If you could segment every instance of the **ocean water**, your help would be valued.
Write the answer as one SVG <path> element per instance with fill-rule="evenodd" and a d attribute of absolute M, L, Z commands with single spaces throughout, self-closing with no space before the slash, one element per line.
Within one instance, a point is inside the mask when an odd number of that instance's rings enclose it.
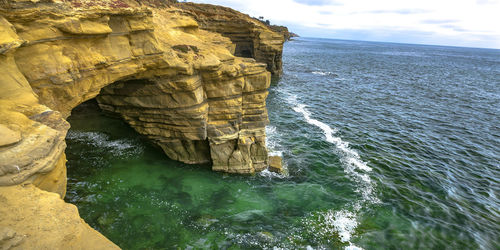
<path fill-rule="evenodd" d="M 283 156 L 287 174 L 279 175 L 267 171 L 251 176 L 242 176 L 211 172 L 209 166 L 184 164 L 170 160 L 159 149 L 137 134 L 121 120 L 103 115 L 93 103 L 87 103 L 75 109 L 69 120 L 72 126 L 67 137 L 68 192 L 66 200 L 77 205 L 81 215 L 88 223 L 124 249 L 220 248 L 237 249 L 500 249 L 500 50 L 381 43 L 301 38 L 284 44 L 284 76 L 277 82 L 272 84 L 267 102 L 271 124 L 266 128 L 270 153 Z"/>

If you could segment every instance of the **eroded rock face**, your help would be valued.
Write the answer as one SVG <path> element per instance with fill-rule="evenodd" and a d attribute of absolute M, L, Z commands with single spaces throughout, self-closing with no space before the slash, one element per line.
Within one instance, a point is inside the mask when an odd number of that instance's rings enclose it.
<path fill-rule="evenodd" d="M 66 185 L 64 150 L 66 146 L 64 140 L 69 124 L 62 118 L 61 114 L 40 103 L 39 98 L 34 92 L 30 84 L 20 70 L 16 62 L 15 53 L 20 46 L 27 42 L 18 35 L 12 24 L 0 15 L 0 28 L 2 32 L 0 38 L 0 87 L 0 128 L 7 137 L 3 138 L 0 147 L 0 186 L 14 185 L 26 182 L 33 182 L 42 176 L 50 176 L 51 182 L 47 190 L 57 192 L 64 196 Z"/>
<path fill-rule="evenodd" d="M 283 173 L 282 158 L 279 156 L 269 156 L 269 171 L 279 173 Z"/>
<path fill-rule="evenodd" d="M 290 32 L 286 26 L 272 25 L 267 26 L 272 30 L 283 35 L 285 41 L 289 41 L 292 40 L 293 37 L 298 37 L 300 36 L 292 32 Z"/>
<path fill-rule="evenodd" d="M 126 121 L 140 133 L 146 135 L 161 147 L 170 158 L 188 163 L 211 163 L 213 170 L 237 173 L 250 173 L 264 169 L 267 164 L 267 151 L 265 147 L 265 134 L 263 129 L 267 121 L 265 102 L 270 81 L 270 77 L 264 65 L 254 63 L 249 59 L 236 58 L 226 61 L 218 66 L 200 67 L 197 74 L 156 77 L 146 80 L 129 80 L 109 85 L 103 89 L 97 99 L 102 109 L 121 114 Z M 200 56 L 196 49 L 191 49 L 184 54 L 189 57 Z"/>
<path fill-rule="evenodd" d="M 265 104 L 270 77 L 263 64 L 254 64 L 251 60 L 237 58 L 226 62 L 216 67 L 201 67 L 198 74 L 156 77 L 149 79 L 123 81 L 104 87 L 97 99 L 102 109 L 121 114 L 126 121 L 140 133 L 146 135 L 161 147 L 170 158 L 188 163 L 211 163 L 213 170 L 237 173 L 250 173 L 264 169 L 267 162 L 264 127 L 267 122 L 267 115 Z M 196 50 L 190 50 L 186 56 L 197 56 Z"/>
<path fill-rule="evenodd" d="M 45 197 L 41 190 L 57 193 L 61 199 L 66 193 L 65 137 L 70 125 L 64 120 L 71 114 L 71 110 L 81 103 L 96 97 L 100 106 L 104 110 L 118 114 L 136 130 L 160 146 L 170 158 L 189 163 L 210 163 L 213 170 L 234 173 L 251 173 L 262 170 L 267 166 L 268 158 L 265 142 L 265 126 L 268 121 L 265 103 L 271 75 L 266 68 L 277 74 L 281 71 L 281 40 L 274 38 L 280 35 L 256 26 L 248 30 L 253 36 L 253 55 L 260 63 L 251 58 L 234 57 L 234 51 L 243 48 L 227 37 L 199 28 L 199 20 L 209 23 L 208 16 L 196 17 L 194 11 L 176 8 L 170 0 L 157 5 L 156 1 L 114 0 L 91 1 L 27 0 L 7 0 L 0 3 L 0 192 L 33 192 Z M 19 231 L 9 224 L 12 229 L 0 232 L 2 239 L 7 238 L 12 246 L 20 245 Z M 44 206 L 48 216 L 59 216 L 54 209 Z M 34 185 L 27 191 L 18 185 Z M 5 213 L 0 213 L 0 221 L 4 221 Z M 93 233 L 77 233 L 88 236 Z"/>
<path fill-rule="evenodd" d="M 283 44 L 285 40 L 282 34 L 274 31 L 260 21 L 232 9 L 220 6 L 207 4 L 183 3 L 179 3 L 177 6 L 188 12 L 200 24 L 200 28 L 219 33 L 228 38 L 236 45 L 235 56 L 255 58 L 259 62 L 267 63 L 267 68 L 273 75 L 280 76 L 282 73 L 282 54 Z"/>
<path fill-rule="evenodd" d="M 64 120 L 75 106 L 98 95 L 98 101 L 103 109 L 118 113 L 138 132 L 147 136 L 163 148 L 166 154 L 174 159 L 189 163 L 211 163 L 214 170 L 238 173 L 250 173 L 264 169 L 267 163 L 264 127 L 267 121 L 265 102 L 270 81 L 270 75 L 265 65 L 249 59 L 235 57 L 230 53 L 234 47 L 230 40 L 217 34 L 198 29 L 198 23 L 183 10 L 172 8 L 153 9 L 142 7 L 114 8 L 105 7 L 77 8 L 63 2 L 47 2 L 30 9 L 24 1 L 14 2 L 2 14 L 2 25 L 7 32 L 2 47 L 6 74 L 15 76 L 25 92 L 30 94 L 31 102 L 30 109 L 37 108 L 24 117 L 25 121 L 7 120 L 4 126 L 14 133 L 20 133 L 22 139 L 18 142 L 1 148 L 0 160 L 1 168 L 0 184 L 10 185 L 36 179 L 37 174 L 49 174 L 63 157 L 64 137 L 69 125 Z M 25 124 L 40 124 L 39 131 L 22 131 L 11 126 L 21 126 Z M 20 88 L 12 79 L 2 79 L 7 87 Z M 20 107 L 13 100 L 14 112 L 25 113 L 27 109 Z M 11 99 L 13 91 L 3 91 L 4 99 Z M 19 159 L 21 153 L 29 156 Z M 35 139 L 26 140 L 35 135 Z"/>
<path fill-rule="evenodd" d="M 120 248 L 107 239 L 98 232 L 93 229 L 81 219 L 76 206 L 64 202 L 57 194 L 40 190 L 32 185 L 18 186 L 0 187 L 0 249 L 118 249 Z"/>

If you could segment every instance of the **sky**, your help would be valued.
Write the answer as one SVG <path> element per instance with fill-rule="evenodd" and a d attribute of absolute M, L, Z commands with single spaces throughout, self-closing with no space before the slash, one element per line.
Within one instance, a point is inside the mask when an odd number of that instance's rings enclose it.
<path fill-rule="evenodd" d="M 305 37 L 315 37 L 354 40 L 440 45 L 489 48 L 500 49 L 500 0 L 357 0 L 189 0 L 190 2 L 207 3 L 227 6 L 255 17 L 262 16 L 273 24 L 284 25 L 291 31 Z"/>

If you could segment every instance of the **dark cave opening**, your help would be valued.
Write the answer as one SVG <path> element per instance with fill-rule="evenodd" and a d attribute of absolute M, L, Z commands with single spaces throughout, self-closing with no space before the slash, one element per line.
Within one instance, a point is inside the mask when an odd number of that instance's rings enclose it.
<path fill-rule="evenodd" d="M 249 50 L 242 50 L 237 56 L 249 58 L 253 58 L 252 52 Z"/>
<path fill-rule="evenodd" d="M 248 58 L 254 58 L 254 47 L 253 42 L 235 42 L 236 46 L 234 55 L 236 56 Z"/>

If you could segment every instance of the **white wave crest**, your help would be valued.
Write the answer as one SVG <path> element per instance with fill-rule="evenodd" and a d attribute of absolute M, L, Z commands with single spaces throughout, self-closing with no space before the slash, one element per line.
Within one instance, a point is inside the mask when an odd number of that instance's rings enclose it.
<path fill-rule="evenodd" d="M 313 71 L 311 72 L 311 73 L 316 75 L 327 76 L 327 75 L 330 76 L 337 77 L 338 75 L 332 72 L 315 71 Z"/>
<path fill-rule="evenodd" d="M 366 163 L 362 161 L 358 153 L 349 147 L 349 143 L 342 140 L 341 138 L 333 135 L 339 130 L 330 127 L 330 126 L 318 120 L 311 118 L 311 113 L 306 108 L 305 104 L 299 104 L 292 109 L 297 112 L 303 115 L 306 122 L 319 128 L 323 131 L 326 141 L 336 145 L 336 150 L 341 156 L 341 160 L 344 166 L 344 172 L 351 176 L 355 181 L 361 185 L 356 191 L 362 193 L 364 201 L 377 201 L 376 197 L 373 196 L 373 190 L 374 190 L 372 182 L 370 178 L 367 174 L 360 172 L 361 171 L 369 172 L 373 170 Z"/>
<path fill-rule="evenodd" d="M 282 156 L 283 152 L 283 151 L 280 147 L 280 135 L 275 126 L 271 125 L 269 125 L 265 127 L 266 135 L 266 146 L 269 150 L 269 155 L 274 156 Z"/>
<path fill-rule="evenodd" d="M 288 172 L 286 168 L 286 165 L 283 166 L 284 172 L 282 173 L 278 173 L 272 172 L 267 169 L 264 170 L 259 172 L 259 174 L 261 177 L 265 177 L 270 179 L 273 178 L 283 179 L 289 177 Z"/>
<path fill-rule="evenodd" d="M 305 105 L 302 104 L 298 104 L 297 106 L 292 109 L 297 112 L 303 114 L 303 115 L 305 119 L 308 123 L 316 126 L 323 130 L 325 136 L 327 141 L 331 143 L 335 143 L 335 139 L 337 139 L 333 137 L 333 134 L 337 132 L 337 130 L 332 128 L 326 124 L 310 117 L 311 116 L 310 111 L 306 110 Z"/>
<path fill-rule="evenodd" d="M 281 140 L 282 136 L 274 125 L 269 125 L 265 127 L 266 133 L 266 146 L 269 150 L 268 155 L 273 156 L 278 156 L 282 157 L 284 150 L 281 145 Z M 261 176 L 271 178 L 284 178 L 288 176 L 288 172 L 287 165 L 285 159 L 283 159 L 283 173 L 275 173 L 268 170 L 267 169 L 258 173 Z"/>
<path fill-rule="evenodd" d="M 298 103 L 297 99 L 297 95 L 293 94 L 288 94 L 286 100 L 289 103 L 293 105 L 297 105 Z M 287 94 L 287 92 L 286 92 L 281 89 L 278 89 L 282 91 L 278 91 L 284 94 Z"/>
<path fill-rule="evenodd" d="M 352 212 L 344 210 L 339 211 L 330 211 L 324 214 L 323 215 L 325 225 L 332 225 L 335 232 L 337 232 L 340 238 L 341 242 L 348 242 L 351 240 L 351 236 L 358 225 L 358 223 L 356 219 L 356 215 Z"/>
<path fill-rule="evenodd" d="M 338 236 L 341 242 L 350 244 L 344 249 L 363 249 L 354 245 L 350 242 L 353 234 L 358 226 L 358 222 L 356 218 L 357 217 L 356 213 L 344 209 L 339 211 L 330 210 L 316 214 L 317 215 L 306 219 L 304 222 L 308 227 L 308 231 L 314 233 L 314 235 L 322 238 L 331 239 L 334 235 Z"/>
<path fill-rule="evenodd" d="M 319 128 L 322 130 L 326 141 L 335 145 L 335 151 L 339 153 L 341 161 L 344 167 L 344 172 L 354 181 L 359 184 L 355 191 L 361 193 L 362 199 L 351 204 L 353 212 L 345 210 L 337 211 L 328 211 L 322 214 L 323 216 L 326 230 L 334 230 L 339 235 L 341 242 L 348 242 L 349 246 L 345 249 L 361 249 L 350 242 L 353 233 L 358 224 L 356 218 L 356 214 L 366 203 L 379 203 L 378 198 L 374 196 L 374 184 L 367 173 L 373 170 L 366 163 L 362 161 L 358 153 L 353 149 L 349 147 L 349 143 L 342 140 L 343 139 L 334 135 L 339 131 L 322 122 L 311 117 L 311 113 L 307 110 L 305 105 L 297 102 L 295 96 L 290 104 L 294 105 L 293 110 L 303 115 L 306 122 Z"/>
<path fill-rule="evenodd" d="M 73 131 L 69 131 L 66 137 L 67 139 L 105 149 L 108 152 L 116 156 L 127 156 L 136 155 L 142 153 L 143 149 L 140 145 L 134 144 L 131 140 L 125 139 L 112 140 L 109 136 L 103 133 L 99 132 L 89 132 Z"/>

